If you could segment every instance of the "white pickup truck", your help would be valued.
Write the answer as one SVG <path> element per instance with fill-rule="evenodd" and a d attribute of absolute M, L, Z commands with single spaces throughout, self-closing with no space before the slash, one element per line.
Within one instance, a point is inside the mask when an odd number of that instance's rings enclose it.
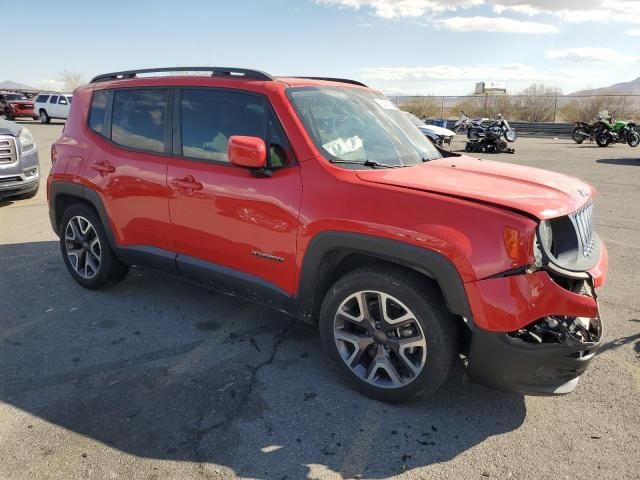
<path fill-rule="evenodd" d="M 50 123 L 51 119 L 67 119 L 69 113 L 72 100 L 72 94 L 60 93 L 40 93 L 36 98 L 34 104 L 34 111 L 39 116 L 41 123 Z"/>

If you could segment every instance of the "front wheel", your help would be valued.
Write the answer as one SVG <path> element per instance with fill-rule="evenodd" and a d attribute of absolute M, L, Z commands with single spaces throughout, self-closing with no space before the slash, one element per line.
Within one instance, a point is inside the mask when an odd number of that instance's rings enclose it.
<path fill-rule="evenodd" d="M 447 377 L 458 354 L 458 327 L 455 317 L 447 311 L 444 300 L 434 285 L 417 274 L 390 266 L 380 266 L 359 269 L 346 274 L 331 287 L 323 301 L 320 316 L 320 333 L 324 351 L 338 370 L 353 387 L 365 395 L 384 401 L 395 402 L 406 400 L 420 392 L 430 396 L 440 387 Z"/>
<path fill-rule="evenodd" d="M 517 134 L 516 130 L 512 129 L 504 131 L 504 135 L 505 139 L 509 142 L 515 142 L 517 139 Z"/>
<path fill-rule="evenodd" d="M 82 286 L 89 289 L 97 289 L 101 288 L 110 282 L 122 280 L 128 272 L 128 267 L 117 259 L 112 250 L 105 232 L 99 218 L 93 209 L 84 204 L 73 204 L 65 211 L 62 218 L 60 232 L 60 246 L 64 262 L 72 277 Z"/>
<path fill-rule="evenodd" d="M 640 135 L 639 133 L 635 131 L 631 131 L 628 136 L 627 138 L 627 142 L 629 146 L 633 147 L 637 147 L 640 143 Z"/>
<path fill-rule="evenodd" d="M 611 136 L 607 133 L 609 132 L 603 132 L 596 136 L 596 142 L 599 147 L 607 147 L 611 142 Z"/>

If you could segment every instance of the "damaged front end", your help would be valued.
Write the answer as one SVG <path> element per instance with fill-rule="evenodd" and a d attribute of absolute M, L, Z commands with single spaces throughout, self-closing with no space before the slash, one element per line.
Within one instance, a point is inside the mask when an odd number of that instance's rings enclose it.
<path fill-rule="evenodd" d="M 553 317 L 546 317 L 526 327 L 507 334 L 511 337 L 529 343 L 536 344 L 553 343 L 558 344 L 577 345 L 593 343 L 597 343 L 601 337 L 602 328 L 599 318 L 592 319 L 587 317 L 551 316 Z"/>

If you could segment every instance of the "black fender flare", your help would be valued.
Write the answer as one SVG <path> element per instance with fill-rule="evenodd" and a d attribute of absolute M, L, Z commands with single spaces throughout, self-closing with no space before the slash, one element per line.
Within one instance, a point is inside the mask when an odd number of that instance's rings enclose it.
<path fill-rule="evenodd" d="M 331 266 L 326 265 L 327 254 L 338 251 L 342 258 L 351 253 L 356 253 L 374 257 L 381 260 L 395 263 L 414 270 L 427 276 L 435 281 L 441 290 L 448 308 L 453 313 L 467 319 L 469 326 L 473 324 L 472 314 L 462 279 L 457 269 L 451 261 L 441 254 L 432 250 L 413 245 L 400 241 L 356 233 L 336 231 L 325 231 L 315 235 L 309 243 L 303 258 L 295 301 L 299 316 L 306 321 L 313 321 L 319 307 L 316 292 L 322 277 Z"/>
<path fill-rule="evenodd" d="M 95 190 L 74 182 L 60 181 L 53 181 L 49 187 L 49 215 L 54 232 L 59 236 L 59 223 L 57 204 L 59 197 L 64 195 L 76 197 L 89 204 L 94 208 L 98 215 L 111 247 L 116 257 L 126 264 L 131 265 L 147 265 L 171 273 L 175 273 L 177 269 L 176 264 L 176 253 L 167 251 L 154 247 L 142 245 L 138 245 L 123 247 L 118 244 L 112 230 L 110 220 L 101 197 Z"/>

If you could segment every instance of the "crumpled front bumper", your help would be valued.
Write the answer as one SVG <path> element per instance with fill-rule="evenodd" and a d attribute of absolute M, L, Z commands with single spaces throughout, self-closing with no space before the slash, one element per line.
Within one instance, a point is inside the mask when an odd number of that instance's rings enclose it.
<path fill-rule="evenodd" d="M 603 330 L 595 289 L 603 283 L 608 267 L 608 253 L 603 244 L 598 262 L 594 268 L 584 274 L 583 286 L 579 291 L 568 289 L 561 279 L 546 270 L 486 279 L 467 284 L 466 288 L 473 315 L 474 326 L 469 357 L 469 375 L 472 380 L 493 387 L 529 394 L 561 394 L 571 392 L 576 387 L 579 377 L 586 369 L 600 347 Z M 577 326 L 581 317 L 588 320 L 591 331 L 584 337 L 563 332 L 559 334 L 548 327 L 546 321 L 555 322 L 559 319 L 568 325 Z M 543 331 L 551 334 L 545 339 L 535 333 L 538 325 L 543 325 Z"/>

